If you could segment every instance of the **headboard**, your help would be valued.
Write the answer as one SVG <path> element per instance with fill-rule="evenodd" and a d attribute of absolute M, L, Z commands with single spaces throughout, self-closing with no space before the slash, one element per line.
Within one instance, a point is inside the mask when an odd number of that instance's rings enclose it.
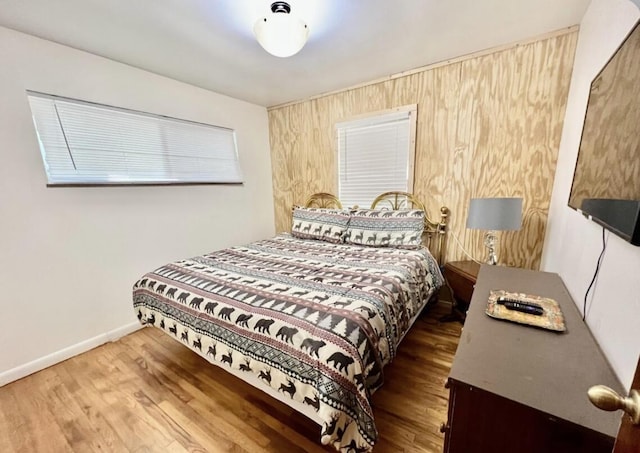
<path fill-rule="evenodd" d="M 303 207 L 312 208 L 327 208 L 342 209 L 342 205 L 339 199 L 335 196 L 329 193 L 315 193 L 308 198 Z"/>
<path fill-rule="evenodd" d="M 425 226 L 423 236 L 423 242 L 429 249 L 440 265 L 444 264 L 447 224 L 449 213 L 449 209 L 444 206 L 440 208 L 440 217 L 439 221 L 435 221 L 430 218 L 425 208 L 424 204 L 413 195 L 406 192 L 393 191 L 383 193 L 376 198 L 371 205 L 371 209 L 389 209 L 393 210 L 410 209 L 419 209 L 425 211 Z"/>

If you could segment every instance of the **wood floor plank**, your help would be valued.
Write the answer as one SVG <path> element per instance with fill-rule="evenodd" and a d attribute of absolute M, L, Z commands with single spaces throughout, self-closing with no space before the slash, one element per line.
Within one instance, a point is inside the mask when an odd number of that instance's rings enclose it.
<path fill-rule="evenodd" d="M 55 371 L 69 395 L 67 400 L 65 400 L 66 404 L 73 405 L 78 411 L 78 417 L 83 417 L 87 419 L 97 436 L 102 438 L 106 446 L 105 451 L 127 451 L 128 449 L 116 430 L 108 422 L 105 418 L 103 413 L 106 408 L 101 404 L 98 396 L 96 390 L 87 385 L 81 385 L 80 382 L 85 382 L 82 375 L 72 375 L 69 371 L 69 365 L 73 362 L 68 361 L 48 369 Z"/>
<path fill-rule="evenodd" d="M 24 451 L 23 443 L 27 440 L 19 434 L 25 430 L 26 421 L 17 403 L 14 393 L 9 386 L 5 386 L 0 391 L 0 451 Z"/>
<path fill-rule="evenodd" d="M 33 375 L 33 381 L 36 385 L 36 389 L 46 403 L 50 413 L 55 414 L 54 420 L 74 451 L 89 451 L 93 452 L 108 451 L 113 449 L 113 444 L 104 439 L 101 431 L 94 426 L 89 418 L 84 415 L 73 396 L 68 392 L 54 368 L 49 368 Z"/>
<path fill-rule="evenodd" d="M 145 448 L 150 448 L 159 451 L 174 440 L 167 437 L 165 433 L 156 429 L 157 425 L 145 412 L 142 405 L 138 403 L 134 397 L 121 391 L 118 387 L 121 371 L 111 364 L 107 366 L 104 355 L 109 353 L 109 345 L 104 345 L 86 354 L 81 355 L 67 361 L 72 373 L 85 376 L 85 383 L 90 389 L 90 403 L 104 408 L 102 412 L 107 423 L 116 430 L 129 451 L 134 451 Z"/>
<path fill-rule="evenodd" d="M 68 451 L 201 453 L 208 452 L 293 452 L 329 452 L 334 450 L 320 444 L 320 427 L 310 420 L 223 370 L 213 365 L 157 329 L 143 329 L 119 340 L 102 346 L 23 379 L 0 388 L 0 452 L 64 452 Z M 385 385 L 371 397 L 380 439 L 373 452 L 433 453 L 442 451 L 443 436 L 439 431 L 440 424 L 446 420 L 448 392 L 444 386 L 457 346 L 462 326 L 457 323 L 440 324 L 437 319 L 450 309 L 446 304 L 441 304 L 419 319 L 402 343 L 393 362 L 385 371 Z"/>
<path fill-rule="evenodd" d="M 186 414 L 182 406 L 175 406 L 169 402 L 165 401 L 160 403 L 160 408 L 168 415 L 190 433 L 199 444 L 206 445 L 207 450 L 213 453 L 220 452 L 247 452 L 236 444 L 233 439 L 224 436 L 219 433 L 212 433 L 202 428 L 201 423 L 199 419 L 194 419 Z"/>
<path fill-rule="evenodd" d="M 173 442 L 167 446 L 167 453 L 185 453 L 205 451 L 207 450 L 199 449 L 185 449 L 181 443 L 177 441 Z"/>
<path fill-rule="evenodd" d="M 2 410 L 11 411 L 14 417 L 14 428 L 10 434 L 13 451 L 21 453 L 42 452 L 72 452 L 72 448 L 54 420 L 54 415 L 48 409 L 45 398 L 38 393 L 33 391 L 32 384 L 23 380 L 11 385 L 7 391 L 11 393 L 8 406 Z"/>

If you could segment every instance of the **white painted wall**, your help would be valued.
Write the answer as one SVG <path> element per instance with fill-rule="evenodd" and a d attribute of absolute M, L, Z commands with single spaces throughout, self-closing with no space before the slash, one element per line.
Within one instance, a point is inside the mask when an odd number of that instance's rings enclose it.
<path fill-rule="evenodd" d="M 638 9 L 630 0 L 593 0 L 581 23 L 563 131 L 559 153 L 541 269 L 559 273 L 581 312 L 584 296 L 593 274 L 601 248 L 601 227 L 585 218 L 567 206 L 583 125 L 591 82 L 621 43 L 640 16 Z M 587 304 L 587 323 L 621 381 L 628 388 L 631 383 L 640 350 L 640 249 L 607 232 L 607 248 L 598 279 Z M 631 97 L 639 93 L 629 93 Z"/>
<path fill-rule="evenodd" d="M 139 276 L 171 260 L 197 255 L 223 247 L 271 236 L 274 232 L 272 190 L 267 112 L 265 108 L 217 94 L 90 54 L 0 27 L 0 385 L 56 361 L 96 345 L 137 326 L 132 306 L 131 287 Z M 229 127 L 236 129 L 239 154 L 245 178 L 244 186 L 215 186 L 46 188 L 46 179 L 25 93 L 28 89 Z"/>

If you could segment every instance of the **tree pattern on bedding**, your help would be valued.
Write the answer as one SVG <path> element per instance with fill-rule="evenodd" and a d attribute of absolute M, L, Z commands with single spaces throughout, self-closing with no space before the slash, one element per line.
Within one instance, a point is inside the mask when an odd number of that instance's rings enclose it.
<path fill-rule="evenodd" d="M 285 396 L 312 407 L 323 421 L 322 442 L 340 448 L 350 448 L 368 452 L 378 437 L 369 396 L 383 384 L 383 367 L 393 359 L 399 340 L 408 328 L 410 320 L 442 284 L 442 278 L 435 261 L 426 249 L 410 250 L 365 247 L 299 239 L 284 235 L 239 247 L 234 247 L 165 265 L 145 275 L 135 283 L 132 296 L 139 322 L 160 328 L 214 364 L 254 374 L 264 383 Z"/>

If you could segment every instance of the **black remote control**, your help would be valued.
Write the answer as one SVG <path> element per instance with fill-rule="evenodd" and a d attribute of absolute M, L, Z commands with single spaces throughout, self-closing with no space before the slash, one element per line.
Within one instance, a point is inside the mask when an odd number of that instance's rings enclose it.
<path fill-rule="evenodd" d="M 539 305 L 534 303 L 515 300 L 516 299 L 499 298 L 497 302 L 498 304 L 503 305 L 508 309 L 534 315 L 536 316 L 540 316 L 544 314 L 544 309 Z"/>

